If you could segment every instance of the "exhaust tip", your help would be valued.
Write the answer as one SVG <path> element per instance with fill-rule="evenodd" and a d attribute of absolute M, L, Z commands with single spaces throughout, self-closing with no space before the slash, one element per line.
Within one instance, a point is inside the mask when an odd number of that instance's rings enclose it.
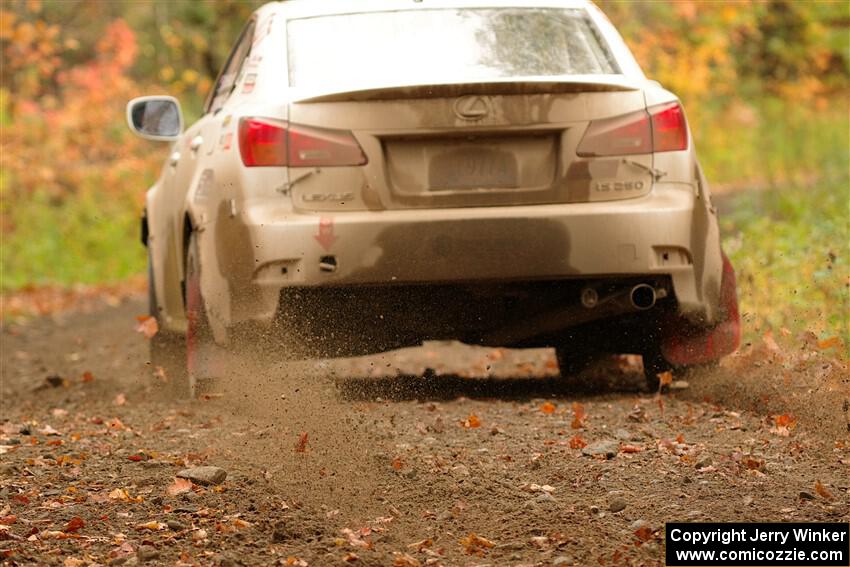
<path fill-rule="evenodd" d="M 594 289 L 590 287 L 587 287 L 582 290 L 581 295 L 581 301 L 582 305 L 586 308 L 591 309 L 597 306 L 599 299 L 598 292 Z"/>
<path fill-rule="evenodd" d="M 631 289 L 630 296 L 630 302 L 635 309 L 642 310 L 646 310 L 651 308 L 656 304 L 657 296 L 655 289 L 651 286 L 647 284 L 638 284 Z"/>

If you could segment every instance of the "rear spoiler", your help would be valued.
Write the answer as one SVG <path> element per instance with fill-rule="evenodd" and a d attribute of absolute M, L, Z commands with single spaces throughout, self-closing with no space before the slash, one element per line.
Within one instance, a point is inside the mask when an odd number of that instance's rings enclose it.
<path fill-rule="evenodd" d="M 292 89 L 292 101 L 301 103 L 343 101 L 360 101 L 390 99 L 408 99 L 450 97 L 471 94 L 510 95 L 591 92 L 634 91 L 642 88 L 642 82 L 619 75 L 579 75 L 558 77 L 524 77 L 468 82 L 452 82 L 432 84 L 421 84 L 374 86 L 352 89 L 345 89 L 329 92 L 309 92 Z"/>

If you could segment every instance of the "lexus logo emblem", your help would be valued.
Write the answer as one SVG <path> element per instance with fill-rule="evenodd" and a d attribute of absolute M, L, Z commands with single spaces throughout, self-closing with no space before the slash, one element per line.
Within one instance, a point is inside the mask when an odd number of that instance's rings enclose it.
<path fill-rule="evenodd" d="M 454 104 L 454 112 L 460 118 L 466 120 L 480 120 L 487 116 L 490 112 L 490 104 L 488 99 L 482 96 L 476 95 L 466 95 L 457 99 Z"/>

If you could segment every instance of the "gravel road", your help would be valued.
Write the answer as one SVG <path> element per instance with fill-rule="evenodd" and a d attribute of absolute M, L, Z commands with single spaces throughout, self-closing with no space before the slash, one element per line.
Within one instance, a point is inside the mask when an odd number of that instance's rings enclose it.
<path fill-rule="evenodd" d="M 713 370 L 691 373 L 665 394 L 644 392 L 639 361 L 632 357 L 611 358 L 579 379 L 561 380 L 551 350 L 513 351 L 439 343 L 368 358 L 287 363 L 236 360 L 228 379 L 209 395 L 194 401 L 168 399 L 162 374 L 148 362 L 146 339 L 134 331 L 135 316 L 147 311 L 141 299 L 2 326 L 2 379 L 0 407 L 0 563 L 7 565 L 311 565 L 661 565 L 665 521 L 847 521 L 850 517 L 850 440 L 846 426 L 847 367 L 805 337 L 779 340 L 769 336 Z"/>

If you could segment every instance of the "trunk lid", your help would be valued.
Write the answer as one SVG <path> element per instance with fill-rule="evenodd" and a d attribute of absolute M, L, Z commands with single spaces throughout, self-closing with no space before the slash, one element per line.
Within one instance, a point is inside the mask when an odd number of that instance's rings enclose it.
<path fill-rule="evenodd" d="M 351 131 L 369 160 L 364 166 L 319 168 L 320 175 L 308 175 L 292 187 L 293 200 L 298 209 L 316 211 L 490 206 L 585 202 L 637 197 L 651 190 L 652 177 L 633 163 L 652 166 L 651 154 L 581 158 L 576 151 L 589 122 L 645 109 L 643 92 L 626 85 L 594 82 L 508 81 L 495 83 L 396 87 L 313 96 L 291 103 L 289 113 L 291 123 Z M 297 179 L 313 169 L 293 167 L 289 178 Z"/>

